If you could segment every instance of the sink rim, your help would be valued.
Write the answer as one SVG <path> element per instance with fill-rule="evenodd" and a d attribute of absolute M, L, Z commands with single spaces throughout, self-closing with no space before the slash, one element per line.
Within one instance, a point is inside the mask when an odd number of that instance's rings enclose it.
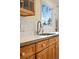
<path fill-rule="evenodd" d="M 55 35 L 57 33 L 44 33 L 40 34 L 37 35 L 44 35 L 42 36 L 49 35 Z"/>

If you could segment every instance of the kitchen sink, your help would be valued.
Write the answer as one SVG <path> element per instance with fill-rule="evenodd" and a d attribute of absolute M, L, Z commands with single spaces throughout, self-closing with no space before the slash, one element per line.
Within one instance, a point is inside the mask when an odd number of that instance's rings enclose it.
<path fill-rule="evenodd" d="M 41 35 L 55 35 L 57 33 L 41 33 L 43 34 L 38 34 Z"/>

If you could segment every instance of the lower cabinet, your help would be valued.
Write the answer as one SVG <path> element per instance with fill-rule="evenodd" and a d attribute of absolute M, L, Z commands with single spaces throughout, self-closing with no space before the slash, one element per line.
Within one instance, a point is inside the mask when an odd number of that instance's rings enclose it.
<path fill-rule="evenodd" d="M 20 59 L 59 59 L 59 37 L 53 37 L 53 38 L 39 42 L 32 44 L 28 46 L 22 47 L 20 49 Z"/>
<path fill-rule="evenodd" d="M 48 48 L 46 48 L 46 49 L 42 51 L 37 54 L 36 55 L 36 59 L 48 59 Z"/>

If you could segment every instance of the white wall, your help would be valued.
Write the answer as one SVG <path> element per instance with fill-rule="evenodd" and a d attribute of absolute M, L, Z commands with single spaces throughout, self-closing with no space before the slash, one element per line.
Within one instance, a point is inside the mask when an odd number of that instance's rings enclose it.
<path fill-rule="evenodd" d="M 29 34 L 33 34 L 33 36 L 36 32 L 37 28 L 37 21 L 41 19 L 41 0 L 35 0 L 35 16 L 29 16 L 25 17 L 21 16 L 20 18 L 21 22 L 20 20 L 21 27 L 20 31 L 28 34 L 29 32 Z M 45 28 L 45 30 L 50 32 L 51 31 L 55 31 L 55 27 L 55 23 L 53 20 L 53 25 L 54 23 L 54 25 L 48 26 L 43 27 Z M 53 10 L 54 14 L 53 18 L 54 21 L 55 20 L 55 18 L 54 16 L 56 15 L 56 12 L 59 13 L 56 11 L 56 2 L 54 0 L 52 3 L 53 5 L 52 6 L 54 10 L 54 12 Z M 47 1 L 48 0 L 46 0 L 46 1 Z"/>

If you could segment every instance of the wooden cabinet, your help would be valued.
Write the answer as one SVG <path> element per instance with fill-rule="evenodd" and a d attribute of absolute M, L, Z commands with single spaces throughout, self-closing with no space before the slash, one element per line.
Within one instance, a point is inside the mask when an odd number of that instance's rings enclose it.
<path fill-rule="evenodd" d="M 34 15 L 34 0 L 20 0 L 20 15 L 23 16 L 30 16 Z"/>
<path fill-rule="evenodd" d="M 20 50 L 20 59 L 59 59 L 59 37 L 54 37 L 52 38 L 38 42 L 32 44 L 28 46 L 21 47 Z"/>
<path fill-rule="evenodd" d="M 49 40 L 49 46 L 50 44 L 49 49 L 49 59 L 59 59 L 59 43 L 58 45 L 59 41 L 59 37 L 55 37 Z"/>
<path fill-rule="evenodd" d="M 36 59 L 48 59 L 48 48 L 46 48 L 46 49 L 42 51 L 37 54 L 36 55 Z"/>

